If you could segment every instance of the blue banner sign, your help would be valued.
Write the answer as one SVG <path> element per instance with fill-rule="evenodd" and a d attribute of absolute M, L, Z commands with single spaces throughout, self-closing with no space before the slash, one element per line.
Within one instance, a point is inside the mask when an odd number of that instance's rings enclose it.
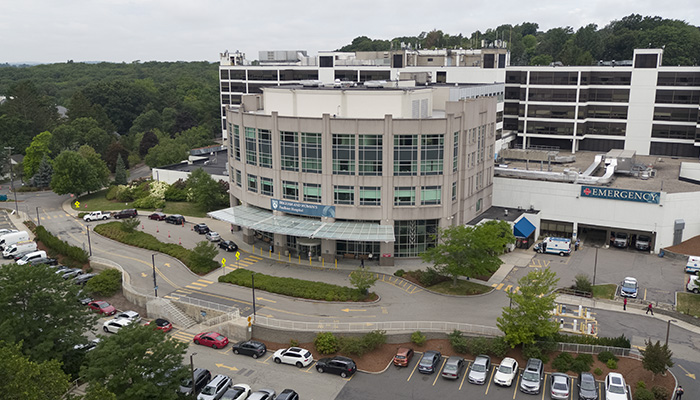
<path fill-rule="evenodd" d="M 318 217 L 324 217 L 335 218 L 335 206 L 328 206 L 317 204 L 302 203 L 278 199 L 271 199 L 271 207 L 273 211 L 279 211 L 291 214 Z"/>
<path fill-rule="evenodd" d="M 660 200 L 660 192 L 653 192 L 633 190 L 614 188 L 609 188 L 589 186 L 582 186 L 581 189 L 580 196 L 584 197 L 606 199 L 627 201 L 640 202 L 652 204 L 659 204 Z"/>

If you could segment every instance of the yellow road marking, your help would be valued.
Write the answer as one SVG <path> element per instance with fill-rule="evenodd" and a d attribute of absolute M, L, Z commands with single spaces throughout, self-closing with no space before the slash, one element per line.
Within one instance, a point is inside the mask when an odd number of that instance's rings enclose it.
<path fill-rule="evenodd" d="M 202 282 L 204 283 L 211 284 L 215 283 L 213 281 L 209 281 L 204 279 L 199 279 L 198 282 Z"/>
<path fill-rule="evenodd" d="M 436 373 L 435 379 L 432 385 L 434 386 L 437 381 L 438 378 L 441 374 L 445 364 L 447 360 L 447 358 L 444 358 L 443 362 L 439 370 L 435 371 Z"/>
<path fill-rule="evenodd" d="M 200 289 L 199 287 L 187 285 L 184 287 L 191 289 Z"/>
<path fill-rule="evenodd" d="M 411 381 L 410 380 L 418 366 L 419 362 L 420 361 L 417 361 L 415 366 L 414 367 L 414 368 L 411 373 L 407 379 L 407 381 Z M 418 352 L 415 353 L 418 354 Z"/>
<path fill-rule="evenodd" d="M 486 388 L 485 395 L 487 395 L 491 385 L 493 381 L 493 376 L 495 372 L 496 367 L 492 367 L 492 372 L 490 377 Z"/>
<path fill-rule="evenodd" d="M 513 287 L 513 285 L 507 285 L 504 290 L 504 291 L 509 292 L 510 292 Z"/>
<path fill-rule="evenodd" d="M 504 285 L 504 283 L 500 283 L 496 288 L 496 290 L 501 290 Z"/>
<path fill-rule="evenodd" d="M 191 285 L 194 285 L 202 287 L 206 287 L 209 285 L 197 282 L 192 282 Z"/>
<path fill-rule="evenodd" d="M 471 362 L 468 362 L 466 367 L 464 371 L 463 372 L 463 376 L 458 390 L 461 390 L 462 387 L 465 379 L 468 374 L 470 365 L 471 365 Z"/>

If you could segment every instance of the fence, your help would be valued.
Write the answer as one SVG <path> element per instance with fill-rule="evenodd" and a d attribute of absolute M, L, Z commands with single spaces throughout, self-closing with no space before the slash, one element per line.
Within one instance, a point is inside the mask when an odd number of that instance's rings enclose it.
<path fill-rule="evenodd" d="M 627 357 L 637 359 L 642 359 L 641 355 L 637 350 L 629 348 L 621 348 L 617 347 L 574 343 L 563 343 L 559 342 L 557 345 L 557 351 L 575 353 L 582 353 L 597 354 L 604 351 L 608 351 L 617 356 Z"/>
<path fill-rule="evenodd" d="M 224 322 L 236 320 L 236 319 L 240 318 L 240 313 L 238 309 L 234 309 L 236 311 L 224 314 L 217 317 L 209 319 L 201 323 L 202 325 L 209 326 L 214 326 L 220 324 Z"/>
<path fill-rule="evenodd" d="M 181 297 L 173 302 L 187 303 L 196 306 L 200 308 L 205 308 L 218 311 L 225 313 L 232 313 L 237 314 L 240 312 L 237 308 L 212 302 L 195 298 L 187 297 Z"/>

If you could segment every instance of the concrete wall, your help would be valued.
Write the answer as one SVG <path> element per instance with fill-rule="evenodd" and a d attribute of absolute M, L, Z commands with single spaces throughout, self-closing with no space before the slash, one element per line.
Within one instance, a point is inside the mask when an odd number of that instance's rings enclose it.
<path fill-rule="evenodd" d="M 257 325 L 253 325 L 252 337 L 256 339 L 279 343 L 288 343 L 293 339 L 301 343 L 313 342 L 318 332 L 302 331 L 292 331 L 276 329 Z M 411 333 L 387 333 L 387 343 L 403 343 L 410 342 Z M 429 339 L 446 339 L 448 334 L 435 332 L 422 332 Z M 342 333 L 335 333 L 336 336 L 351 337 L 361 337 L 368 332 L 344 332 Z"/>

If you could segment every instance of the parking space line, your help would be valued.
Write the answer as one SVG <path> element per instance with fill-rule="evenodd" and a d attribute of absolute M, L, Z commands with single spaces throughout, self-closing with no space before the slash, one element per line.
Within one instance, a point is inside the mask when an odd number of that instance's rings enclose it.
<path fill-rule="evenodd" d="M 447 358 L 445 358 L 440 368 L 439 367 L 439 371 L 436 371 L 436 376 L 434 381 L 432 385 L 434 386 L 438 378 L 441 374 L 445 364 L 446 364 Z"/>
<path fill-rule="evenodd" d="M 262 361 L 258 359 L 257 361 L 256 359 L 256 362 L 264 364 L 269 364 L 268 361 L 272 358 L 274 354 L 270 354 L 266 359 Z"/>
<path fill-rule="evenodd" d="M 495 372 L 496 368 L 494 367 L 492 367 L 492 371 L 491 375 L 489 379 L 489 381 L 486 388 L 485 395 L 487 395 L 489 391 L 491 385 L 493 381 L 493 376 Z"/>
<path fill-rule="evenodd" d="M 541 391 L 542 395 L 541 396 L 541 400 L 544 400 L 544 398 L 546 390 L 546 384 L 548 375 L 545 372 L 545 378 L 543 382 L 543 387 L 542 385 Z"/>
<path fill-rule="evenodd" d="M 518 386 L 519 388 L 521 374 L 518 374 L 516 370 L 516 379 L 517 377 L 516 383 L 514 386 L 513 398 L 514 400 L 518 392 Z M 544 392 L 544 390 L 541 391 Z"/>
<path fill-rule="evenodd" d="M 497 285 L 496 290 L 501 290 L 501 289 L 505 284 L 503 283 L 501 283 Z"/>
<path fill-rule="evenodd" d="M 311 362 L 313 363 L 310 363 L 308 367 L 304 372 L 308 373 L 312 373 L 309 371 L 314 367 L 315 363 L 316 362 Z"/>
<path fill-rule="evenodd" d="M 461 389 L 463 385 L 465 379 L 468 374 L 469 370 L 469 368 L 472 362 L 470 361 L 469 361 L 465 369 L 464 374 L 462 379 L 458 390 L 462 391 L 461 390 Z"/>
<path fill-rule="evenodd" d="M 646 302 L 647 298 L 647 290 L 645 287 L 644 292 L 644 299 Z"/>
<path fill-rule="evenodd" d="M 411 381 L 410 380 L 418 366 L 419 362 L 419 360 L 414 367 L 414 368 L 411 373 L 407 379 L 407 381 Z M 417 355 L 417 352 L 416 353 Z"/>

